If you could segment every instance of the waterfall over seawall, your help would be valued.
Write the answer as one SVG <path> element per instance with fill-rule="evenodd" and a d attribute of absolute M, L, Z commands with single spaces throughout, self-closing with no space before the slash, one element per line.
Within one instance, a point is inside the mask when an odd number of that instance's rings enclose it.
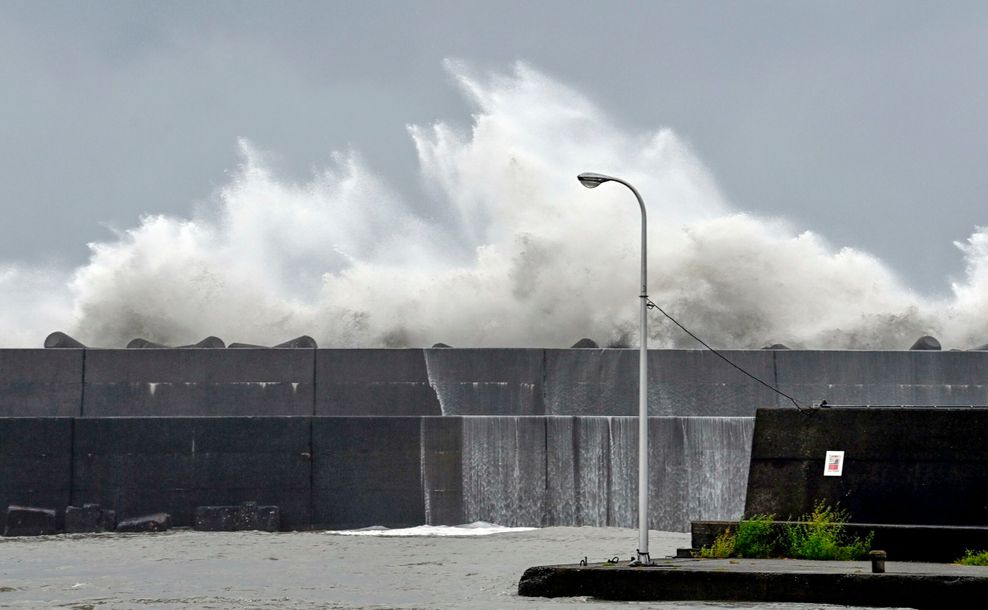
<path fill-rule="evenodd" d="M 547 507 L 546 492 L 549 483 L 546 474 L 545 418 L 505 417 L 465 417 L 463 421 L 463 497 L 465 522 L 487 521 L 509 526 L 528 525 L 542 525 Z"/>
<path fill-rule="evenodd" d="M 463 417 L 463 445 L 462 464 L 464 517 L 467 521 L 482 520 L 512 526 L 577 525 L 633 527 L 637 526 L 637 420 L 633 417 L 490 417 Z M 744 505 L 753 417 L 650 417 L 650 528 L 686 531 L 691 520 L 738 519 Z"/>

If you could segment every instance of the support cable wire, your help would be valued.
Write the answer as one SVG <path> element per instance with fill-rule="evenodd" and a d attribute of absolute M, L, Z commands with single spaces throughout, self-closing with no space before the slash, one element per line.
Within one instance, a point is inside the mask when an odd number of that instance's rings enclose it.
<path fill-rule="evenodd" d="M 803 409 L 795 398 L 757 377 L 733 362 L 717 350 L 713 348 L 699 337 L 684 326 L 650 299 L 645 296 L 647 308 L 657 310 L 687 334 L 707 349 L 746 376 L 767 388 L 789 400 L 794 405 L 797 410 L 802 411 Z"/>

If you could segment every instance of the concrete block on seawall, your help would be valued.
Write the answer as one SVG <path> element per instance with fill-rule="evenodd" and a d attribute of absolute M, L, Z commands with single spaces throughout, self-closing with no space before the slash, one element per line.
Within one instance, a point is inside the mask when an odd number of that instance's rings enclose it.
<path fill-rule="evenodd" d="M 917 339 L 909 349 L 913 351 L 918 350 L 927 350 L 940 351 L 942 348 L 940 342 L 934 337 L 926 335 Z"/>
<path fill-rule="evenodd" d="M 58 530 L 57 526 L 56 511 L 51 509 L 10 505 L 7 510 L 6 526 L 4 532 L 4 536 L 35 536 L 56 534 Z"/>
<path fill-rule="evenodd" d="M 276 348 L 301 349 L 316 349 L 318 346 L 315 340 L 311 336 L 303 335 L 274 346 Z"/>
<path fill-rule="evenodd" d="M 65 533 L 86 533 L 109 532 L 116 530 L 116 511 L 102 509 L 101 505 L 86 503 L 82 507 L 72 506 L 66 507 L 65 518 Z"/>
<path fill-rule="evenodd" d="M 181 348 L 204 349 L 224 349 L 226 346 L 225 342 L 220 338 L 213 336 L 209 336 L 194 344 L 179 346 Z"/>
<path fill-rule="evenodd" d="M 117 525 L 117 532 L 158 532 L 167 531 L 171 526 L 171 516 L 167 513 L 155 513 L 153 514 L 121 520 Z"/>
<path fill-rule="evenodd" d="M 167 348 L 170 346 L 150 341 L 139 337 L 133 339 L 126 345 L 126 349 L 160 349 Z"/>
<path fill-rule="evenodd" d="M 201 506 L 196 508 L 194 520 L 194 529 L 201 531 L 247 531 L 254 530 L 272 532 L 280 531 L 280 512 L 278 506 L 258 506 L 256 502 L 245 502 L 239 505 L 225 506 Z"/>
<path fill-rule="evenodd" d="M 48 335 L 44 342 L 44 347 L 48 349 L 74 348 L 78 349 L 85 348 L 85 345 L 65 333 L 57 331 Z"/>

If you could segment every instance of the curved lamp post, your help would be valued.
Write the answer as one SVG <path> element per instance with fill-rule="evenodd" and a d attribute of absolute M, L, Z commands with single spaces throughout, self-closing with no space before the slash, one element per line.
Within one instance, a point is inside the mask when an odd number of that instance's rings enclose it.
<path fill-rule="evenodd" d="M 648 548 L 648 416 L 647 403 L 647 325 L 646 314 L 648 298 L 647 293 L 647 237 L 646 209 L 642 197 L 634 186 L 619 178 L 596 173 L 581 173 L 577 178 L 582 185 L 592 189 L 606 182 L 618 182 L 632 191 L 637 199 L 641 212 L 641 279 L 640 302 L 640 345 L 639 368 L 639 464 L 638 491 L 639 547 L 637 551 L 637 563 L 646 565 L 651 563 Z"/>

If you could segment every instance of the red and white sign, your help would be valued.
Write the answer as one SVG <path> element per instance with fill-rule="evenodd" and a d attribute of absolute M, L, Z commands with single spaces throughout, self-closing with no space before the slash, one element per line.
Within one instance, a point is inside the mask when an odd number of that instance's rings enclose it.
<path fill-rule="evenodd" d="M 844 451 L 827 451 L 825 461 L 824 476 L 842 476 L 842 472 L 844 463 Z"/>

